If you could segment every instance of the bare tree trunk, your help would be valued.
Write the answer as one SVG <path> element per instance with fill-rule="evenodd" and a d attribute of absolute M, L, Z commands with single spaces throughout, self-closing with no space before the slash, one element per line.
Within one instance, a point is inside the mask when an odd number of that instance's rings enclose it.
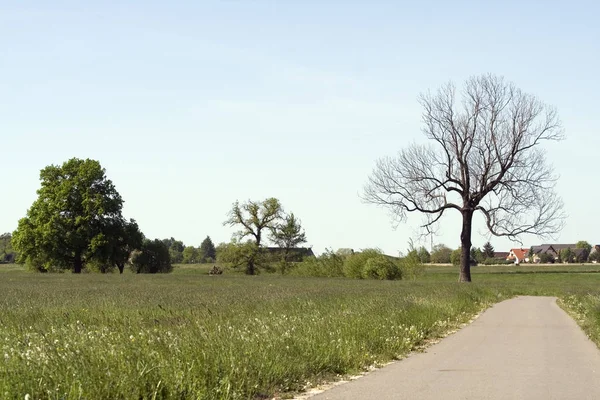
<path fill-rule="evenodd" d="M 73 273 L 81 273 L 82 270 L 83 262 L 80 254 L 76 254 L 74 260 L 74 268 Z"/>
<path fill-rule="evenodd" d="M 248 260 L 246 272 L 247 275 L 255 275 L 255 268 L 254 259 L 252 258 Z"/>
<path fill-rule="evenodd" d="M 459 282 L 471 282 L 470 263 L 470 252 L 472 244 L 471 242 L 472 220 L 473 214 L 473 210 L 466 210 L 462 212 L 463 218 L 463 222 L 461 236 L 461 254 L 460 269 Z"/>
<path fill-rule="evenodd" d="M 119 270 L 119 273 L 122 274 L 124 270 L 124 263 L 117 263 L 117 266 Z"/>

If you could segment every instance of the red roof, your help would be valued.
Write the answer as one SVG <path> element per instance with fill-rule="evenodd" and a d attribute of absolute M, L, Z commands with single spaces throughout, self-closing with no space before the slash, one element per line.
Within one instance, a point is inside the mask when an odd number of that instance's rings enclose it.
<path fill-rule="evenodd" d="M 519 259 L 517 260 L 523 260 L 528 256 L 529 250 L 520 248 L 514 248 L 516 249 L 511 249 L 511 253 Z M 511 256 L 509 256 L 509 258 L 514 258 Z"/>

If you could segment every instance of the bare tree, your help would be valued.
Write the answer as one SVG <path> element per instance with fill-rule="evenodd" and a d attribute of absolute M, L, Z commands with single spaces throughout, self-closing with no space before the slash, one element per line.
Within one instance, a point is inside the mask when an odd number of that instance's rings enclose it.
<path fill-rule="evenodd" d="M 424 228 L 427 233 L 450 208 L 462 214 L 460 281 L 471 281 L 470 258 L 472 220 L 475 212 L 480 211 L 483 215 L 489 230 L 493 235 L 506 237 L 519 241 L 520 234 L 533 234 L 545 237 L 558 233 L 564 224 L 563 203 L 554 190 L 557 178 L 551 166 L 546 163 L 545 154 L 540 146 L 543 142 L 562 140 L 563 132 L 556 110 L 499 77 L 484 75 L 467 79 L 460 103 L 456 101 L 456 88 L 451 84 L 444 86 L 434 95 L 428 93 L 420 96 L 420 102 L 423 107 L 424 135 L 432 142 L 428 145 L 414 144 L 399 152 L 397 156 L 379 159 L 365 187 L 365 201 L 389 208 L 402 222 L 411 211 L 425 214 Z"/>

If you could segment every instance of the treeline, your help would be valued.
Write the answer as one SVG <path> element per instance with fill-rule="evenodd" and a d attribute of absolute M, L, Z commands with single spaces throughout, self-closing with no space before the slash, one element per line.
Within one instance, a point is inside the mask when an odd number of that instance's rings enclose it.
<path fill-rule="evenodd" d="M 17 256 L 17 254 L 13 248 L 11 243 L 12 235 L 11 233 L 5 233 L 0 235 L 0 264 L 5 263 L 15 263 Z"/>
<path fill-rule="evenodd" d="M 168 247 L 171 260 L 172 263 L 179 264 L 214 263 L 217 257 L 216 252 L 216 248 L 210 236 L 207 236 L 200 245 L 199 247 L 189 246 L 184 245 L 182 241 L 176 240 L 172 237 L 169 239 L 163 239 L 162 242 Z"/>
<path fill-rule="evenodd" d="M 428 264 L 447 264 L 460 265 L 461 250 L 460 247 L 454 250 L 443 244 L 437 244 L 433 246 L 431 253 L 425 247 L 413 248 L 410 249 L 408 254 L 419 259 L 421 263 Z M 496 258 L 494 247 L 488 242 L 481 248 L 473 246 L 470 252 L 471 264 L 488 264 L 492 265 L 513 263 L 503 258 Z"/>

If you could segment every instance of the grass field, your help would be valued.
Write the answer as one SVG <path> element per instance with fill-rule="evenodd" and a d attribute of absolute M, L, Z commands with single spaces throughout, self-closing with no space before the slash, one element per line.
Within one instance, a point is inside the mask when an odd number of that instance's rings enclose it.
<path fill-rule="evenodd" d="M 600 338 L 600 274 L 596 266 L 500 267 L 473 267 L 473 284 L 457 284 L 458 271 L 453 267 L 427 267 L 425 273 L 415 281 L 363 281 L 340 279 L 285 277 L 265 274 L 255 277 L 233 274 L 206 276 L 209 266 L 179 267 L 170 275 L 31 274 L 13 266 L 1 265 L 0 270 L 0 370 L 0 398 L 21 399 L 28 393 L 35 399 L 254 399 L 286 396 L 323 380 L 330 380 L 397 358 L 469 320 L 474 315 L 491 304 L 518 294 L 555 295 L 596 341 Z"/>

